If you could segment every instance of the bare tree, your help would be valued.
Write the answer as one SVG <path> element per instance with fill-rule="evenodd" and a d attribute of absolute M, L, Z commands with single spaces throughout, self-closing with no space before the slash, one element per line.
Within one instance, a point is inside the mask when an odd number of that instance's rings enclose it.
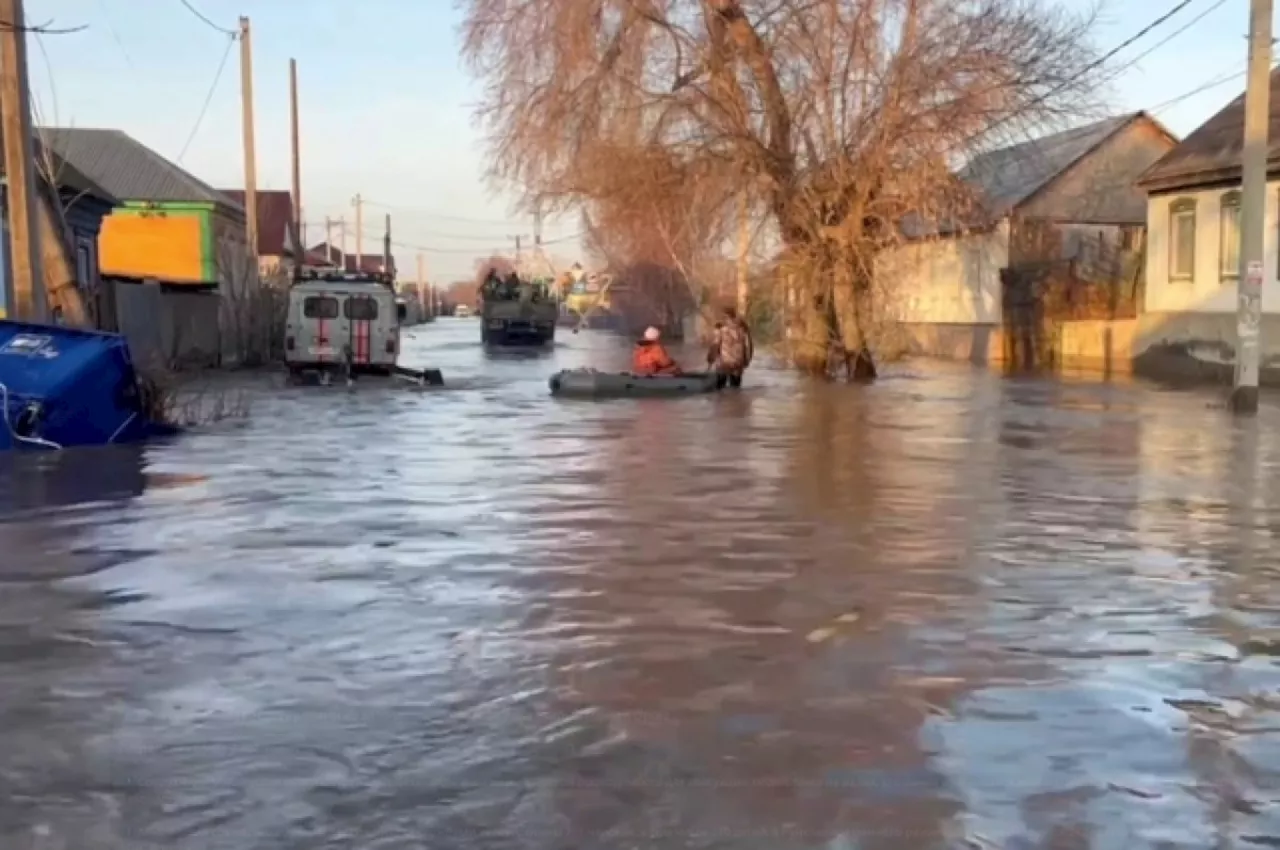
<path fill-rule="evenodd" d="M 283 358 L 288 292 L 288 277 L 282 269 L 265 275 L 259 269 L 256 257 L 238 240 L 222 239 L 218 243 L 217 268 L 219 277 L 220 311 L 219 325 L 222 342 L 222 355 L 239 367 L 254 368 Z"/>
<path fill-rule="evenodd" d="M 493 176 L 525 190 L 528 202 L 549 209 L 612 203 L 630 170 L 657 148 L 679 172 L 723 178 L 736 192 L 706 192 L 721 208 L 706 219 L 726 220 L 737 191 L 747 191 L 771 220 L 780 242 L 776 299 L 785 306 L 797 364 L 808 371 L 825 371 L 831 344 L 854 351 L 865 342 L 866 314 L 872 307 L 874 257 L 901 236 L 901 222 L 911 215 L 928 221 L 958 215 L 974 202 L 953 171 L 971 153 L 1095 108 L 1100 72 L 1088 38 L 1094 16 L 1068 14 L 1048 0 L 467 0 L 465 53 L 487 88 L 480 114 L 490 134 Z"/>
<path fill-rule="evenodd" d="M 593 169 L 580 163 L 581 182 L 591 190 L 579 203 L 589 248 L 606 259 L 618 284 L 615 309 L 634 313 L 635 324 L 678 325 L 686 313 L 709 306 L 709 294 L 720 282 L 712 265 L 726 234 L 725 201 L 734 194 L 734 177 L 719 162 L 691 160 L 656 143 L 608 148 Z"/>

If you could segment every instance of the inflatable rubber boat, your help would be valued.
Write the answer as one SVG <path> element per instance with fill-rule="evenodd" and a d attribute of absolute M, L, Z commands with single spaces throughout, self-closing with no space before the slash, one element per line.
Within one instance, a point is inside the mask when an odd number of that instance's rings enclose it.
<path fill-rule="evenodd" d="M 563 370 L 549 380 L 551 395 L 560 397 L 601 399 L 635 397 L 673 397 L 708 394 L 719 390 L 716 373 L 695 373 L 678 376 L 639 376 L 627 373 L 608 373 L 591 370 Z"/>

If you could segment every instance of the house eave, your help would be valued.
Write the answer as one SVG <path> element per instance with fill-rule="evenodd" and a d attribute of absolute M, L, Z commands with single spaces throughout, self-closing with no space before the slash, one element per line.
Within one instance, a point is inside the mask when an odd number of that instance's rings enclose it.
<path fill-rule="evenodd" d="M 1242 169 L 1239 163 L 1225 166 L 1209 168 L 1138 180 L 1136 185 L 1150 195 L 1167 194 L 1181 191 L 1186 192 L 1215 188 L 1225 185 L 1238 184 L 1242 181 Z M 1267 180 L 1280 179 L 1280 157 L 1271 157 L 1267 164 Z"/>

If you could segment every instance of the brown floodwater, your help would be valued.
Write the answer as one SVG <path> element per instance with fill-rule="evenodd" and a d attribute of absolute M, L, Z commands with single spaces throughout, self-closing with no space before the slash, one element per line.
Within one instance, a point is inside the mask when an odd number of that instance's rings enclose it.
<path fill-rule="evenodd" d="M 414 331 L 407 359 L 444 368 L 446 390 L 283 388 L 266 379 L 245 380 L 253 417 L 141 449 L 11 459 L 0 465 L 0 841 L 3 850 L 304 850 L 728 848 L 782 850 L 894 848 L 1240 848 L 1280 846 L 1280 410 L 1269 398 L 1256 422 L 1233 422 L 1216 394 L 1002 377 L 965 367 L 897 365 L 873 388 L 801 384 L 784 371 L 753 369 L 743 392 L 716 397 L 594 403 L 551 400 L 545 379 L 565 365 L 624 363 L 625 351 L 603 334 L 568 335 L 548 355 L 485 355 L 474 320 L 444 320 Z"/>

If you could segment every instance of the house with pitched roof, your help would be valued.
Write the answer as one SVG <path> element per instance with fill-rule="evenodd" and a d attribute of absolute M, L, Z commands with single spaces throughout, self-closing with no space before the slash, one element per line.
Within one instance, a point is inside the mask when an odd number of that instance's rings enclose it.
<path fill-rule="evenodd" d="M 103 309 L 98 254 L 98 238 L 103 220 L 118 202 L 112 195 L 43 145 L 38 135 L 33 141 L 33 152 L 39 165 L 40 189 L 40 219 L 38 223 L 46 289 L 51 292 L 73 279 L 91 324 L 96 324 Z M 0 224 L 3 228 L 3 236 L 0 240 L 0 317 L 4 317 L 8 305 L 4 304 L 5 282 L 11 273 L 8 221 L 8 194 L 5 186 L 0 186 Z M 57 297 L 52 297 L 49 306 L 58 310 Z M 0 162 L 0 180 L 5 176 Z"/>
<path fill-rule="evenodd" d="M 1145 193 L 1135 184 L 1139 175 L 1177 145 L 1177 139 L 1151 116 L 1138 111 L 981 154 L 956 174 L 975 201 L 963 213 L 941 222 L 910 221 L 903 224 L 904 244 L 884 252 L 877 262 L 876 276 L 889 292 L 886 310 L 906 334 L 909 349 L 917 353 L 983 362 L 1001 361 L 1005 355 L 1002 339 L 1007 271 L 1028 265 L 1081 260 L 1091 255 L 1139 249 L 1147 217 Z"/>
<path fill-rule="evenodd" d="M 244 254 L 244 208 L 225 195 L 120 130 L 91 128 L 45 128 L 39 132 L 56 155 L 121 201 L 103 223 L 98 245 L 103 276 L 131 280 L 154 280 L 164 285 L 215 288 L 228 255 Z"/>
<path fill-rule="evenodd" d="M 1149 244 L 1146 271 L 1145 310 L 1137 354 L 1150 362 L 1152 372 L 1162 373 L 1194 371 L 1226 374 L 1234 360 L 1239 267 L 1244 95 L 1240 94 L 1141 175 L 1138 185 L 1146 191 Z M 1280 69 L 1272 70 L 1264 247 L 1261 338 L 1264 383 L 1280 383 L 1280 91 Z"/>
<path fill-rule="evenodd" d="M 259 190 L 255 193 L 257 212 L 257 251 L 260 272 L 264 277 L 287 272 L 291 269 L 296 250 L 293 217 L 294 213 L 292 192 L 285 190 Z M 223 193 L 236 205 L 247 210 L 246 192 L 236 189 L 223 189 Z M 323 263 L 323 256 L 312 256 L 309 251 L 303 263 Z"/>
<path fill-rule="evenodd" d="M 390 257 L 389 267 L 381 249 L 374 253 L 366 252 L 358 256 L 353 253 L 344 253 L 340 247 L 323 241 L 308 249 L 308 264 L 324 264 L 343 269 L 348 273 L 376 274 L 389 273 L 393 276 L 398 275 L 394 254 Z"/>

